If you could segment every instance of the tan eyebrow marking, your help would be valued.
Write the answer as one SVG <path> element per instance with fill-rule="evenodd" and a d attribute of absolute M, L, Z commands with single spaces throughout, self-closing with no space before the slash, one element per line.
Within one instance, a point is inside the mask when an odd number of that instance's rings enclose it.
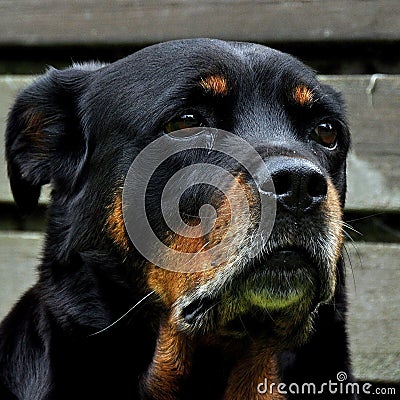
<path fill-rule="evenodd" d="M 210 92 L 214 95 L 220 95 L 225 96 L 228 92 L 228 86 L 226 78 L 220 75 L 211 75 L 209 76 L 201 79 L 199 84 L 206 92 Z"/>
<path fill-rule="evenodd" d="M 296 102 L 302 106 L 308 105 L 312 105 L 314 101 L 314 95 L 312 90 L 304 85 L 298 85 L 293 91 L 293 98 Z"/>

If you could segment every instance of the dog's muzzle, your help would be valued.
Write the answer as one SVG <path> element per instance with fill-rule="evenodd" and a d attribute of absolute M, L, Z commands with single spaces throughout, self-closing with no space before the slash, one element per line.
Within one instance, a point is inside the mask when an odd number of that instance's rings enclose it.
<path fill-rule="evenodd" d="M 246 257 L 246 249 L 252 246 L 250 237 L 244 243 L 235 262 L 220 268 L 213 279 L 186 296 L 178 305 L 184 325 L 191 330 L 208 330 L 220 326 L 229 326 L 238 319 L 250 321 L 268 320 L 270 315 L 278 315 L 282 318 L 307 319 L 321 302 L 329 301 L 334 292 L 336 281 L 336 265 L 340 253 L 341 241 L 341 210 L 337 193 L 332 184 L 319 167 L 305 158 L 295 158 L 287 156 L 273 156 L 265 160 L 275 191 L 271 192 L 270 181 L 259 187 L 260 193 L 274 197 L 277 203 L 275 224 L 261 251 L 253 259 Z"/>

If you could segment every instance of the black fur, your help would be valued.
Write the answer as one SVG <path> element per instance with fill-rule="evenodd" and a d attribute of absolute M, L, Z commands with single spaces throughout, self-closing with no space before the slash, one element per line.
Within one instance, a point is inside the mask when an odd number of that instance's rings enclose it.
<path fill-rule="evenodd" d="M 286 97 L 300 83 L 315 87 L 317 82 L 313 72 L 292 57 L 258 45 L 200 39 L 171 42 L 150 47 L 110 65 L 83 65 L 60 71 L 52 69 L 19 94 L 8 120 L 6 147 L 10 181 L 15 200 L 23 213 L 34 210 L 42 185 L 50 183 L 52 187 L 49 221 L 37 284 L 25 294 L 2 323 L 0 330 L 0 399 L 142 399 L 141 378 L 151 362 L 156 344 L 159 321 L 164 311 L 158 302 L 149 299 L 110 329 L 98 335 L 89 336 L 115 321 L 148 292 L 142 257 L 133 250 L 126 256 L 103 229 L 107 222 L 107 208 L 134 158 L 148 143 L 163 134 L 163 126 L 172 118 L 187 109 L 199 111 L 210 125 L 236 133 L 261 150 L 272 142 L 275 152 L 293 147 L 310 155 L 334 184 L 344 205 L 346 188 L 345 175 L 345 157 L 350 143 L 340 96 L 329 87 L 319 84 L 314 94 L 320 99 L 313 108 L 299 107 Z M 280 368 L 283 382 L 326 382 L 334 379 L 339 371 L 345 371 L 351 377 L 345 326 L 346 303 L 343 263 L 341 259 L 338 264 L 338 284 L 333 301 L 319 307 L 315 323 L 315 332 L 305 345 L 280 353 Z M 195 375 L 186 384 L 184 399 L 220 399 L 227 378 L 219 352 L 206 351 L 196 359 Z M 198 78 L 216 73 L 225 75 L 232 84 L 231 91 L 225 98 L 199 99 L 193 88 Z M 315 125 L 328 118 L 339 121 L 342 127 L 337 150 L 329 151 L 308 140 L 308 134 Z"/>

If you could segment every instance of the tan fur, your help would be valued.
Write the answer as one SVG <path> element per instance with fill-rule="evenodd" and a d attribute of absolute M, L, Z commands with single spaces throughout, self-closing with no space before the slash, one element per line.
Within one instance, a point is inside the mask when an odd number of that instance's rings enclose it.
<path fill-rule="evenodd" d="M 312 105 L 314 98 L 313 91 L 307 87 L 303 85 L 299 85 L 294 89 L 293 94 L 293 98 L 299 105 L 303 106 Z"/>
<path fill-rule="evenodd" d="M 335 248 L 335 258 L 334 262 L 335 266 L 340 257 L 344 239 L 343 240 L 342 227 L 342 219 L 343 215 L 342 208 L 340 201 L 339 195 L 336 189 L 330 179 L 327 180 L 328 186 L 328 192 L 327 199 L 324 205 L 324 209 L 328 218 L 326 218 L 329 229 L 337 240 Z"/>
<path fill-rule="evenodd" d="M 276 387 L 281 381 L 279 375 L 277 356 L 263 343 L 259 343 L 253 342 L 251 348 L 247 350 L 246 355 L 241 359 L 239 359 L 230 376 L 223 400 L 242 400 L 246 399 L 257 400 L 284 400 L 286 397 L 277 391 Z M 265 382 L 265 378 L 269 385 L 273 382 L 272 391 L 268 386 L 265 394 L 258 391 L 258 385 Z"/>
<path fill-rule="evenodd" d="M 112 239 L 115 244 L 125 253 L 127 253 L 129 249 L 129 239 L 126 230 L 123 218 L 122 197 L 122 190 L 118 189 L 115 194 L 112 203 L 108 207 L 109 211 L 107 220 L 106 224 L 106 228 L 109 235 Z"/>
<path fill-rule="evenodd" d="M 213 268 L 210 268 L 213 262 L 207 250 L 219 244 L 224 237 L 229 233 L 229 239 L 226 243 L 230 246 L 233 240 L 242 240 L 247 232 L 241 232 L 244 223 L 239 217 L 235 222 L 231 221 L 231 208 L 228 199 L 232 202 L 238 201 L 235 195 L 236 191 L 241 190 L 245 192 L 249 208 L 251 208 L 255 200 L 253 199 L 251 190 L 244 181 L 240 174 L 234 181 L 229 194 L 220 205 L 217 211 L 217 218 L 211 232 L 206 236 L 201 236 L 200 230 L 197 238 L 190 238 L 174 233 L 170 233 L 166 240 L 166 244 L 172 249 L 182 252 L 193 253 L 190 263 L 180 268 L 181 272 L 175 272 L 149 264 L 148 269 L 148 283 L 150 288 L 160 295 L 166 306 L 170 307 L 187 292 L 196 287 L 212 279 L 215 275 L 218 269 L 223 268 L 227 262 L 223 262 Z M 167 258 L 163 260 L 167 264 L 175 262 Z"/>
<path fill-rule="evenodd" d="M 223 96 L 228 94 L 228 85 L 225 77 L 224 77 L 220 75 L 211 75 L 211 76 L 201 79 L 200 84 L 200 85 L 205 91 L 210 92 L 214 95 L 218 96 L 219 95 Z"/>
<path fill-rule="evenodd" d="M 172 324 L 168 321 L 163 321 L 160 326 L 158 339 L 154 356 L 151 364 L 145 376 L 143 381 L 147 394 L 156 400 L 170 400 L 179 399 L 179 388 L 180 380 L 189 373 L 191 365 L 191 349 L 186 338 L 177 332 Z"/>

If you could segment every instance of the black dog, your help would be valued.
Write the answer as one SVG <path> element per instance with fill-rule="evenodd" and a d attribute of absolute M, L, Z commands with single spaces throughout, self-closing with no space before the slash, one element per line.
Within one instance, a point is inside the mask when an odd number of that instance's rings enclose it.
<path fill-rule="evenodd" d="M 328 381 L 336 382 L 338 372 L 347 374 L 347 382 L 352 382 L 345 329 L 346 301 L 342 252 L 342 214 L 346 189 L 346 156 L 350 141 L 340 94 L 318 82 L 313 72 L 293 57 L 259 45 L 198 39 L 169 42 L 153 46 L 109 65 L 78 65 L 62 71 L 51 69 L 20 94 L 9 116 L 6 145 L 9 175 L 15 200 L 23 212 L 34 210 L 43 184 L 51 183 L 52 191 L 48 227 L 37 284 L 27 292 L 6 318 L 0 328 L 0 399 L 275 399 L 308 398 L 295 388 L 305 383 L 314 384 L 321 398 L 355 398 L 344 391 L 328 392 Z M 166 269 L 145 259 L 130 239 L 123 220 L 122 188 L 130 166 L 142 149 L 158 138 L 191 127 L 211 127 L 230 132 L 251 145 L 265 161 L 276 191 L 268 194 L 276 203 L 276 220 L 257 257 L 247 257 L 260 216 L 260 191 L 247 169 L 228 156 L 204 148 L 179 151 L 159 166 L 150 182 L 145 199 L 149 222 L 157 237 L 172 249 L 195 254 L 190 270 L 174 272 L 174 260 L 165 255 Z M 183 168 L 200 162 L 221 166 L 234 175 L 227 194 L 202 182 L 184 191 L 179 207 L 187 226 L 197 228 L 200 205 L 210 202 L 218 213 L 212 231 L 194 238 L 171 232 L 160 214 L 159 196 L 169 177 Z M 228 242 L 236 244 L 229 260 L 220 263 L 208 258 L 207 248 L 220 244 L 229 227 L 227 215 L 233 214 L 238 191 L 244 192 L 250 208 L 250 227 L 242 229 L 242 222 L 233 223 Z M 215 268 L 201 269 L 207 263 Z"/>

